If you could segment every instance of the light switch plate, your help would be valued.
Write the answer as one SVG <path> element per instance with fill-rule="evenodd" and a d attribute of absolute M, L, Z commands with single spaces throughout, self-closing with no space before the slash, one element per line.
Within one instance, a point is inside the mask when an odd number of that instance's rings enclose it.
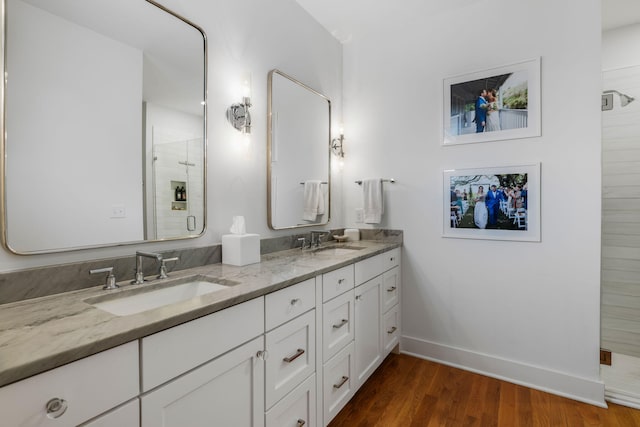
<path fill-rule="evenodd" d="M 362 208 L 359 208 L 355 209 L 355 222 L 358 223 L 363 223 L 364 221 L 364 211 Z"/>

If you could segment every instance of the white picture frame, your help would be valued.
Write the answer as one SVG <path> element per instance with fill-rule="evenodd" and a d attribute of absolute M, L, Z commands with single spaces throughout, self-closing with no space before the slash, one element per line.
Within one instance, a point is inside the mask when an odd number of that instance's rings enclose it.
<path fill-rule="evenodd" d="M 470 169 L 451 169 L 443 171 L 443 237 L 474 239 L 503 240 L 539 242 L 541 238 L 540 213 L 540 163 L 524 165 L 476 168 Z M 499 196 L 498 206 L 489 194 L 492 185 L 496 185 L 496 192 Z M 482 228 L 482 211 L 478 211 L 480 218 L 475 217 L 476 209 L 486 209 L 486 225 Z M 484 198 L 478 196 L 480 192 L 479 186 L 483 186 Z M 492 208 L 495 216 L 493 225 L 491 216 Z M 501 185 L 504 196 L 500 196 Z M 483 207 L 480 198 L 484 203 Z"/>
<path fill-rule="evenodd" d="M 444 79 L 443 88 L 443 118 L 442 145 L 466 144 L 541 136 L 540 67 L 540 57 L 513 64 L 456 76 Z M 485 125 L 481 133 L 477 127 L 476 110 L 481 89 L 496 89 L 496 100 L 486 115 L 490 122 Z M 482 103 L 484 109 L 487 104 Z"/>

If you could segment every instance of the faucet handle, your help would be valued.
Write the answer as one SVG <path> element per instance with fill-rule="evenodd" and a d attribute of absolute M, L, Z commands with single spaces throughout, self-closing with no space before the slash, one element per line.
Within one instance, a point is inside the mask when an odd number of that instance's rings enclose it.
<path fill-rule="evenodd" d="M 297 238 L 297 241 L 302 243 L 301 244 L 300 248 L 303 249 L 305 248 L 306 244 L 306 239 L 305 237 L 304 237 Z"/>
<path fill-rule="evenodd" d="M 159 273 L 157 277 L 159 279 L 164 279 L 168 278 L 166 267 L 166 263 L 169 262 L 179 261 L 179 257 L 173 257 L 171 258 L 161 259 L 161 264 L 159 269 Z"/>
<path fill-rule="evenodd" d="M 116 283 L 116 278 L 113 272 L 113 267 L 104 267 L 106 268 L 93 269 L 88 272 L 91 274 L 108 273 L 105 280 L 105 284 L 103 287 L 104 290 L 110 290 L 120 288 Z"/>

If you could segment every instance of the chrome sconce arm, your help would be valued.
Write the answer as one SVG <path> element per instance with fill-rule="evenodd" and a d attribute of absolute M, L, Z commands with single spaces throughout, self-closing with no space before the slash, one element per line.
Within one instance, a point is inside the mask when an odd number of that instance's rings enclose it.
<path fill-rule="evenodd" d="M 249 97 L 244 96 L 241 103 L 232 104 L 228 109 L 226 114 L 228 120 L 234 128 L 243 133 L 247 134 L 251 134 L 251 117 L 250 113 L 251 101 Z"/>
<path fill-rule="evenodd" d="M 332 139 L 331 142 L 331 149 L 334 155 L 340 158 L 344 158 L 344 154 L 345 155 L 343 146 L 344 140 L 344 134 L 340 132 L 340 136 Z"/>

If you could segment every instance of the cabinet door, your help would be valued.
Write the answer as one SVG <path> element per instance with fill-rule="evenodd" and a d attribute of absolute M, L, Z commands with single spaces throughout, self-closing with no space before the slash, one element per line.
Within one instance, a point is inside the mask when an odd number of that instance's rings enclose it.
<path fill-rule="evenodd" d="M 257 356 L 263 349 L 263 338 L 260 337 L 184 375 L 141 397 L 141 427 L 186 427 L 225 426 L 264 426 L 264 362 Z"/>
<path fill-rule="evenodd" d="M 325 362 L 333 356 L 346 345 L 352 341 L 354 336 L 354 294 L 352 290 L 331 300 L 323 305 L 323 362 Z"/>
<path fill-rule="evenodd" d="M 140 403 L 138 398 L 89 422 L 81 425 L 80 427 L 138 427 L 140 424 Z"/>
<path fill-rule="evenodd" d="M 273 330 L 266 334 L 266 347 L 268 356 L 266 362 L 266 408 L 269 408 L 315 371 L 315 309 Z"/>
<path fill-rule="evenodd" d="M 378 276 L 355 289 L 355 366 L 357 383 L 358 387 L 367 379 L 380 363 L 382 359 L 381 328 L 380 305 L 380 293 L 382 286 L 382 276 Z"/>

